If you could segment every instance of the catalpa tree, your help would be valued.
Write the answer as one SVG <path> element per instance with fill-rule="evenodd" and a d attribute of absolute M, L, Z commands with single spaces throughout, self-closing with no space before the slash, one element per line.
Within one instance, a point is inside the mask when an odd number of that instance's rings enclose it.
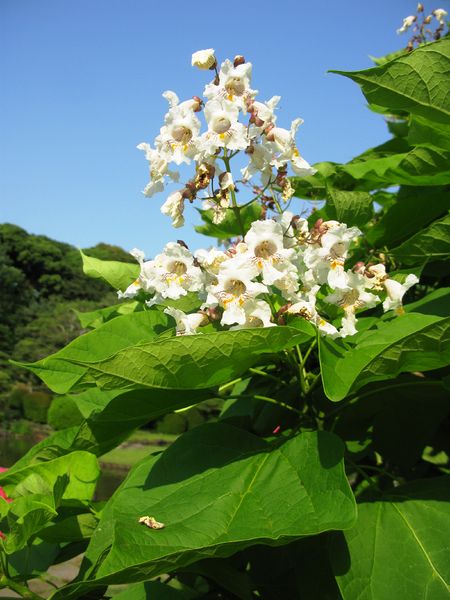
<path fill-rule="evenodd" d="M 56 433 L 37 445 L 0 477 L 8 502 L 0 497 L 1 585 L 29 598 L 38 598 L 25 582 L 45 574 L 50 565 L 84 553 L 77 579 L 52 593 L 51 599 L 110 598 L 116 584 L 129 585 L 116 598 L 131 599 L 358 599 L 449 598 L 449 339 L 448 305 L 450 145 L 450 41 L 445 35 L 445 11 L 437 9 L 428 16 L 420 4 L 417 15 L 406 18 L 399 32 L 413 32 L 407 49 L 376 60 L 374 69 L 339 73 L 359 84 L 371 109 L 385 116 L 391 139 L 344 164 L 324 162 L 311 166 L 298 150 L 296 135 L 301 119 L 283 129 L 278 95 L 261 102 L 251 84 L 252 66 L 242 55 L 219 64 L 212 49 L 195 52 L 191 63 L 213 77 L 199 96 L 181 101 L 173 91 L 164 92 L 169 107 L 153 144 L 139 144 L 149 162 L 150 180 L 143 191 L 148 197 L 163 193 L 167 182 L 179 182 L 176 191 L 165 196 L 160 209 L 180 228 L 186 203 L 196 206 L 203 222 L 196 230 L 217 240 L 203 249 L 189 249 L 182 240 L 169 241 L 159 254 L 148 261 L 140 249 L 131 250 L 137 264 L 102 261 L 83 255 L 85 275 L 103 279 L 118 291 L 121 303 L 79 317 L 89 331 L 55 354 L 26 366 L 54 392 L 79 405 L 85 421 Z M 136 465 L 106 504 L 93 501 L 99 471 L 98 458 L 125 440 L 137 428 L 158 417 L 212 399 L 221 405 L 219 417 L 186 432 L 164 451 L 150 454 Z M 186 163 L 192 169 L 183 182 L 177 168 Z M 309 211 L 297 215 L 296 198 L 302 198 Z"/>

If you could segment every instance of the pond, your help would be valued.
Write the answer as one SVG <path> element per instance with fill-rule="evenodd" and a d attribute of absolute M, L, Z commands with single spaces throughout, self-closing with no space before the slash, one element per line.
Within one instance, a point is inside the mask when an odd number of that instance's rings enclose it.
<path fill-rule="evenodd" d="M 5 433 L 0 433 L 0 467 L 10 467 L 19 459 L 34 445 L 43 439 L 42 433 L 15 434 Z M 115 469 L 108 466 L 102 468 L 101 475 L 97 485 L 95 497 L 96 500 L 107 500 L 117 488 L 126 476 L 129 469 L 125 468 Z"/>

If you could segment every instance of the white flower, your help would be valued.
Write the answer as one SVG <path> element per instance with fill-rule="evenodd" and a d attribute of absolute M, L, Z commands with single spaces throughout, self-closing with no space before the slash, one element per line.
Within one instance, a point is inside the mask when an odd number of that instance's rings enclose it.
<path fill-rule="evenodd" d="M 250 84 L 252 71 L 252 67 L 251 63 L 243 63 L 235 67 L 231 61 L 225 60 L 220 67 L 218 86 L 214 82 L 205 86 L 204 95 L 209 100 L 217 99 L 229 101 L 227 103 L 232 103 L 242 111 L 246 112 L 246 102 L 257 94 L 257 91 L 251 89 Z"/>
<path fill-rule="evenodd" d="M 145 261 L 145 256 L 144 252 L 136 248 L 135 248 L 130 251 L 130 253 L 138 262 L 140 266 L 140 273 L 137 279 L 130 284 L 124 292 L 118 291 L 118 295 L 119 299 L 134 297 L 141 289 L 145 291 L 155 291 L 148 284 L 148 280 L 152 278 L 154 261 Z"/>
<path fill-rule="evenodd" d="M 194 258 L 188 249 L 179 244 L 174 242 L 170 242 L 165 247 L 163 253 L 157 255 L 152 263 L 152 269 L 151 273 L 147 275 L 147 286 L 156 292 L 155 297 L 147 303 L 153 305 L 167 298 L 175 300 L 187 294 L 187 292 L 201 292 L 204 286 L 203 281 L 203 275 L 200 268 L 194 265 Z"/>
<path fill-rule="evenodd" d="M 372 265 L 363 269 L 362 273 L 366 280 L 366 288 L 377 290 L 382 290 L 385 282 L 388 277 L 386 272 L 385 265 L 381 264 L 375 264 L 377 265 Z"/>
<path fill-rule="evenodd" d="M 205 50 L 200 50 L 193 53 L 192 56 L 191 65 L 203 70 L 208 70 L 213 67 L 216 63 L 216 58 L 214 53 L 214 49 L 210 48 Z"/>
<path fill-rule="evenodd" d="M 445 23 L 445 16 L 447 16 L 448 12 L 445 10 L 441 8 L 433 10 L 433 14 L 440 24 L 440 25 L 444 25 Z"/>
<path fill-rule="evenodd" d="M 184 162 L 190 164 L 190 159 L 196 157 L 198 150 L 198 135 L 200 131 L 201 125 L 192 108 L 195 103 L 194 100 L 184 102 L 179 106 L 178 99 L 173 92 L 165 92 L 165 95 L 168 99 L 171 107 L 165 118 L 165 125 L 160 129 L 160 133 L 155 140 L 155 144 L 158 150 L 170 161 L 172 161 L 179 165 Z"/>
<path fill-rule="evenodd" d="M 275 110 L 281 98 L 280 96 L 273 96 L 271 99 L 264 103 L 252 100 L 249 103 L 248 110 L 251 114 L 250 119 L 250 132 L 249 136 L 252 137 L 260 135 L 264 129 L 270 125 L 274 125 L 276 121 Z"/>
<path fill-rule="evenodd" d="M 242 305 L 246 316 L 246 320 L 243 324 L 231 326 L 229 330 L 234 330 L 248 328 L 272 327 L 277 325 L 271 321 L 271 309 L 269 304 L 263 300 L 255 299 L 249 299 Z"/>
<path fill-rule="evenodd" d="M 283 239 L 283 231 L 281 225 L 274 220 L 254 221 L 244 239 L 247 247 L 245 251 L 231 260 L 229 264 L 244 265 L 250 265 L 256 268 L 258 272 L 262 274 L 262 281 L 267 285 L 274 285 L 289 293 L 295 292 L 298 287 L 297 269 L 289 261 L 295 252 L 291 249 L 284 248 Z"/>
<path fill-rule="evenodd" d="M 384 284 L 387 294 L 387 296 L 383 303 L 384 312 L 394 309 L 401 314 L 403 312 L 402 301 L 404 295 L 413 285 L 417 284 L 419 280 L 415 274 L 409 274 L 403 284 L 393 279 L 385 279 Z"/>
<path fill-rule="evenodd" d="M 346 289 L 339 289 L 325 298 L 326 302 L 338 305 L 344 310 L 347 320 L 345 324 L 346 328 L 350 327 L 353 318 L 352 315 L 360 308 L 370 308 L 375 306 L 380 300 L 377 296 L 365 290 L 365 278 L 361 275 L 348 270 L 346 273 L 347 285 Z"/>
<path fill-rule="evenodd" d="M 170 177 L 173 181 L 177 182 L 179 179 L 179 173 L 169 169 L 169 162 L 166 156 L 155 149 L 152 149 L 148 143 L 142 143 L 137 146 L 138 149 L 145 151 L 145 157 L 150 163 L 150 181 L 145 188 L 143 192 L 148 198 L 155 194 L 164 190 L 164 182 L 166 176 Z"/>
<path fill-rule="evenodd" d="M 172 219 L 172 225 L 174 228 L 178 228 L 184 225 L 185 220 L 183 215 L 184 209 L 184 199 L 180 191 L 176 191 L 170 195 L 161 207 L 161 213 L 170 216 Z"/>
<path fill-rule="evenodd" d="M 208 295 L 205 306 L 210 306 L 219 305 L 224 308 L 221 324 L 226 325 L 232 325 L 236 323 L 242 325 L 246 322 L 247 318 L 243 307 L 246 301 L 268 291 L 267 286 L 251 280 L 258 274 L 257 269 L 242 266 L 234 268 L 230 266 L 230 262 L 227 262 L 219 272 L 217 278 L 217 285 L 207 286 Z"/>
<path fill-rule="evenodd" d="M 277 127 L 270 129 L 266 136 L 267 140 L 273 144 L 274 149 L 281 153 L 278 157 L 272 160 L 272 164 L 278 168 L 283 167 L 289 160 L 295 174 L 299 176 L 313 175 L 317 170 L 310 165 L 300 154 L 295 142 L 295 136 L 298 128 L 304 121 L 300 118 L 296 118 L 292 123 L 289 131 L 285 129 Z"/>
<path fill-rule="evenodd" d="M 403 33 L 412 26 L 417 19 L 418 18 L 414 15 L 410 15 L 403 19 L 403 23 L 401 28 L 397 29 L 397 34 L 399 34 Z"/>
<path fill-rule="evenodd" d="M 239 113 L 237 107 L 225 102 L 214 101 L 206 102 L 204 111 L 208 126 L 208 131 L 201 136 L 201 147 L 204 153 L 208 155 L 214 155 L 217 149 L 222 147 L 234 150 L 243 150 L 249 145 L 245 126 L 238 122 Z"/>
<path fill-rule="evenodd" d="M 225 252 L 212 248 L 208 250 L 200 249 L 195 252 L 195 258 L 200 265 L 203 270 L 210 275 L 215 283 L 217 283 L 217 279 L 216 277 L 223 263 L 231 259 Z"/>
<path fill-rule="evenodd" d="M 176 335 L 192 335 L 197 333 L 197 329 L 207 323 L 208 319 L 205 314 L 197 312 L 198 313 L 187 314 L 180 310 L 172 307 L 167 307 L 163 312 L 174 318 L 176 322 Z"/>
<path fill-rule="evenodd" d="M 262 143 L 255 144 L 251 144 L 248 149 L 249 163 L 245 168 L 241 169 L 241 172 L 244 180 L 250 180 L 255 174 L 259 173 L 262 179 L 264 185 L 268 184 L 272 175 L 272 164 L 273 154 L 265 141 L 263 139 Z"/>
<path fill-rule="evenodd" d="M 274 219 L 279 222 L 283 231 L 283 241 L 285 248 L 291 248 L 295 246 L 305 244 L 309 234 L 308 220 L 295 215 L 289 211 L 285 211 Z"/>

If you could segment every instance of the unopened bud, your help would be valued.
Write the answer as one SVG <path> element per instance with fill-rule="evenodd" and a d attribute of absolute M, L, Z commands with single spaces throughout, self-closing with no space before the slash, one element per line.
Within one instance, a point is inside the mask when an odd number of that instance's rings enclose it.
<path fill-rule="evenodd" d="M 217 307 L 208 307 L 205 311 L 206 316 L 212 321 L 218 321 L 221 317 L 220 311 L 219 311 Z"/>
<path fill-rule="evenodd" d="M 187 244 L 182 240 L 177 240 L 177 243 L 181 246 L 187 249 L 189 249 Z"/>
<path fill-rule="evenodd" d="M 234 59 L 234 63 L 233 64 L 235 68 L 240 65 L 245 63 L 246 62 L 244 56 L 240 55 L 236 55 Z"/>
<path fill-rule="evenodd" d="M 193 96 L 192 100 L 193 99 L 195 103 L 193 106 L 193 111 L 196 112 L 200 112 L 202 109 L 203 105 L 203 101 L 200 97 L 196 96 Z"/>
<path fill-rule="evenodd" d="M 421 13 L 422 12 L 424 11 L 424 7 L 422 3 L 419 2 L 417 6 L 417 12 Z"/>
<path fill-rule="evenodd" d="M 217 74 L 213 81 L 213 84 L 217 86 L 219 85 L 220 81 L 219 77 Z"/>
<path fill-rule="evenodd" d="M 424 20 L 424 24 L 430 24 L 432 20 L 432 15 L 428 15 Z"/>
<path fill-rule="evenodd" d="M 249 145 L 245 150 L 245 153 L 250 155 L 254 153 L 255 150 L 253 145 Z"/>
<path fill-rule="evenodd" d="M 196 67 L 200 69 L 205 70 L 214 69 L 217 64 L 217 61 L 214 53 L 214 49 L 210 49 L 198 51 L 192 54 L 192 59 L 191 64 Z"/>

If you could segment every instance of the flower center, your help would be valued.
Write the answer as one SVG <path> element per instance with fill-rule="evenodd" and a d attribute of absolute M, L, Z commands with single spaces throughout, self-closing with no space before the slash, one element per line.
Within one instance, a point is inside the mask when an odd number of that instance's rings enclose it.
<path fill-rule="evenodd" d="M 246 291 L 246 287 L 244 283 L 239 280 L 231 279 L 226 282 L 224 287 L 224 291 L 229 294 L 236 297 L 243 295 Z"/>
<path fill-rule="evenodd" d="M 174 261 L 168 265 L 168 272 L 179 276 L 184 275 L 187 271 L 187 269 L 186 264 L 180 261 Z"/>
<path fill-rule="evenodd" d="M 225 88 L 230 95 L 234 95 L 241 96 L 245 93 L 245 84 L 240 77 L 231 77 L 225 85 Z"/>
<path fill-rule="evenodd" d="M 192 138 L 192 131 L 188 127 L 181 125 L 177 125 L 172 130 L 172 135 L 174 140 L 183 144 L 187 144 Z"/>
<path fill-rule="evenodd" d="M 344 294 L 339 304 L 345 309 L 347 308 L 351 308 L 358 304 L 359 292 L 357 289 L 352 289 Z"/>
<path fill-rule="evenodd" d="M 219 134 L 219 135 L 227 132 L 231 127 L 231 122 L 229 118 L 224 115 L 220 115 L 215 118 L 213 122 L 212 128 L 215 133 Z"/>
<path fill-rule="evenodd" d="M 255 256 L 259 258 L 267 259 L 276 254 L 277 250 L 277 246 L 273 241 L 269 240 L 264 240 L 255 247 Z"/>

